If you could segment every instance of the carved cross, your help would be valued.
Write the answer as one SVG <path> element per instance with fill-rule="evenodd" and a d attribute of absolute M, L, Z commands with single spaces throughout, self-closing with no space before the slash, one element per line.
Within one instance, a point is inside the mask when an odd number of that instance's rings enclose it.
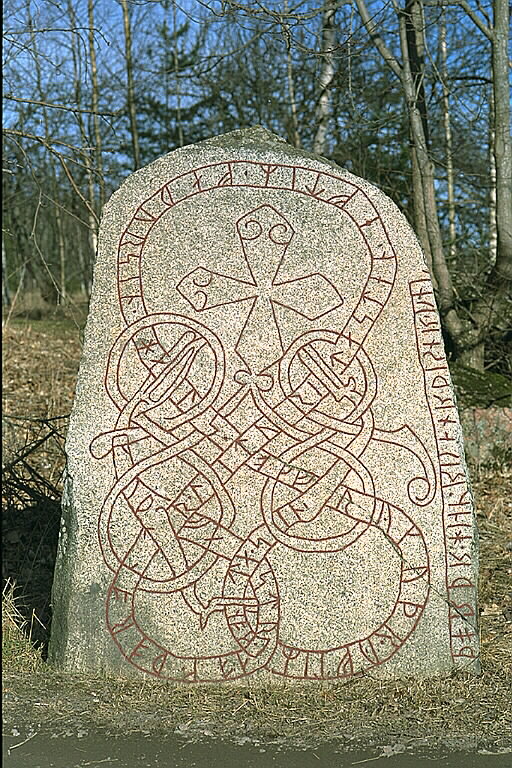
<path fill-rule="evenodd" d="M 245 301 L 250 305 L 246 320 L 234 349 L 252 373 L 257 374 L 266 369 L 283 355 L 284 349 L 281 331 L 274 307 L 280 306 L 294 311 L 308 320 L 315 320 L 342 305 L 343 299 L 333 284 L 323 275 L 316 273 L 280 282 L 277 277 L 290 243 L 295 233 L 293 228 L 284 216 L 270 205 L 263 205 L 246 214 L 236 222 L 236 227 L 251 280 L 247 280 L 215 272 L 200 266 L 188 273 L 177 286 L 177 290 L 198 313 L 217 307 Z"/>

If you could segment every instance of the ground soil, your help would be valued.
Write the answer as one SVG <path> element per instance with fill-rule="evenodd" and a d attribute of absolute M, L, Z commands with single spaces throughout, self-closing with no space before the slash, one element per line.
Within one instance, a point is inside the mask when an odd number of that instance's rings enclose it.
<path fill-rule="evenodd" d="M 480 606 L 482 675 L 475 677 L 462 672 L 449 678 L 420 681 L 380 682 L 367 677 L 344 684 L 182 688 L 149 680 L 133 681 L 61 675 L 42 660 L 51 619 L 50 593 L 58 530 L 64 439 L 80 355 L 84 307 L 74 306 L 66 310 L 32 316 L 11 316 L 4 324 L 4 404 L 3 577 L 17 584 L 17 599 L 6 603 L 3 632 L 4 664 L 4 733 L 13 733 L 29 726 L 56 735 L 90 729 L 116 734 L 173 732 L 191 741 L 214 735 L 240 743 L 240 739 L 309 746 L 334 739 L 347 747 L 383 745 L 389 750 L 416 746 L 501 752 L 512 751 L 512 468 L 504 463 L 473 471 L 473 486 L 476 497 L 481 551 Z M 37 653 L 26 639 L 27 632 L 40 645 Z"/>

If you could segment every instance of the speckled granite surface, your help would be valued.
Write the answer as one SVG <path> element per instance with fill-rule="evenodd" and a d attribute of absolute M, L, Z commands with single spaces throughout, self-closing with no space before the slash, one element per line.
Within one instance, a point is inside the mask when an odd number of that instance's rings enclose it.
<path fill-rule="evenodd" d="M 103 669 L 123 675 L 149 675 L 187 683 L 241 680 L 335 680 L 363 673 L 391 677 L 449 674 L 456 666 L 478 670 L 478 635 L 475 616 L 477 544 L 458 419 L 429 276 L 415 236 L 395 205 L 373 186 L 326 161 L 298 151 L 259 127 L 177 150 L 129 177 L 105 207 L 89 319 L 67 446 L 68 475 L 54 591 L 54 619 L 50 657 L 67 670 Z"/>

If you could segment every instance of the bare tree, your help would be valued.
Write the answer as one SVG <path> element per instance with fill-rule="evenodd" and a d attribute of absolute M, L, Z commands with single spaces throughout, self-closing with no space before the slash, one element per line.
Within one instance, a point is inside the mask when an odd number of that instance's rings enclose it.
<path fill-rule="evenodd" d="M 11 293 L 10 293 L 8 276 L 6 256 L 4 234 L 2 230 L 2 306 L 9 306 L 11 303 Z"/>
<path fill-rule="evenodd" d="M 92 1 L 88 0 L 89 40 L 89 49 L 91 68 L 92 106 L 96 144 L 93 155 L 86 150 L 84 157 L 84 162 L 86 170 L 88 208 L 86 212 L 89 230 L 90 253 L 94 256 L 97 246 L 98 217 L 96 213 L 98 206 L 95 185 L 94 163 L 97 163 L 96 172 L 99 180 L 100 200 L 100 208 L 104 197 L 104 188 L 101 150 L 102 150 L 98 119 L 98 91 L 96 59 L 94 45 L 94 21 Z M 80 62 L 79 38 L 76 33 L 71 33 L 71 47 L 73 63 L 74 96 L 76 105 L 81 109 L 83 105 L 82 100 L 82 82 Z M 84 258 L 84 251 L 80 242 L 77 252 L 80 265 L 82 288 L 88 298 L 92 287 L 91 273 L 93 258 Z M 77 111 L 76 117 L 83 146 L 87 148 L 89 144 L 87 128 L 82 111 Z M 73 0 L 68 0 L 68 13 L 72 29 L 77 28 L 77 22 Z"/>
<path fill-rule="evenodd" d="M 32 0 L 6 0 L 9 30 L 5 32 L 9 114 L 4 130 L 12 175 L 4 174 L 4 187 L 11 196 L 5 240 L 7 270 L 29 283 L 32 274 L 39 283 L 44 269 L 40 254 L 49 247 L 62 261 L 49 272 L 66 291 L 78 274 L 70 257 L 66 265 L 66 238 L 81 233 L 80 246 L 72 250 L 84 268 L 93 249 L 98 214 L 104 197 L 102 181 L 114 188 L 126 173 L 126 153 L 132 167 L 178 145 L 256 123 L 287 136 L 290 142 L 332 157 L 384 188 L 413 219 L 430 267 L 452 357 L 482 367 L 486 338 L 503 339 L 510 309 L 511 222 L 509 104 L 507 47 L 509 12 L 506 0 L 494 0 L 494 18 L 488 18 L 477 0 L 356 0 L 357 8 L 342 0 L 321 0 L 316 4 L 271 0 L 263 4 L 248 0 L 206 0 L 180 7 L 176 0 L 118 0 L 119 13 L 102 16 L 103 5 L 93 0 L 41 4 Z M 446 43 L 438 20 L 445 15 L 462 22 L 468 52 L 481 38 L 479 61 L 466 57 L 464 45 L 454 57 L 453 38 L 461 34 L 453 24 L 447 27 Z M 37 53 L 21 19 L 21 9 L 38 12 Z M 493 88 L 492 126 L 488 136 L 481 99 L 489 83 Z M 485 251 L 485 237 L 493 224 L 493 194 L 496 198 L 496 247 Z M 492 183 L 487 144 L 495 135 L 496 184 Z M 107 103 L 117 125 L 107 125 L 101 105 Z M 468 104 L 476 105 L 472 124 L 464 113 Z M 41 85 L 36 84 L 35 55 L 40 61 Z M 448 226 L 445 217 L 445 178 L 448 191 Z M 431 52 L 439 45 L 437 71 Z M 491 195 L 485 192 L 491 177 Z"/>
<path fill-rule="evenodd" d="M 510 89 L 509 84 L 510 62 L 508 51 L 510 35 L 510 8 L 508 0 L 493 0 L 493 25 L 485 24 L 480 16 L 463 0 L 462 5 L 472 20 L 491 43 L 492 55 L 492 95 L 494 146 L 494 165 L 491 170 L 496 180 L 495 195 L 496 257 L 485 286 L 486 290 L 472 309 L 472 320 L 473 326 L 469 341 L 469 363 L 482 368 L 485 336 L 494 323 L 502 332 L 512 333 L 512 142 L 510 130 Z"/>
<path fill-rule="evenodd" d="M 132 51 L 132 38 L 130 12 L 128 4 L 128 0 L 121 0 L 123 14 L 123 18 L 125 41 L 125 57 L 127 84 L 127 105 L 129 117 L 134 169 L 140 168 L 140 160 L 139 137 L 137 123 L 137 116 L 135 98 Z"/>
<path fill-rule="evenodd" d="M 440 23 L 440 43 L 441 65 L 442 93 L 443 122 L 445 137 L 445 156 L 447 180 L 447 195 L 448 211 L 449 233 L 449 257 L 452 262 L 455 260 L 457 247 L 455 191 L 454 178 L 453 146 L 452 135 L 450 107 L 450 95 L 448 83 L 447 52 L 446 29 L 446 15 L 443 8 Z"/>
<path fill-rule="evenodd" d="M 495 148 L 496 174 L 496 219 L 498 244 L 495 276 L 498 281 L 505 280 L 509 288 L 512 280 L 512 143 L 510 131 L 510 114 L 509 59 L 508 54 L 510 31 L 510 8 L 508 0 L 494 0 L 494 26 L 492 30 L 492 58 L 493 80 Z"/>
<path fill-rule="evenodd" d="M 289 134 L 292 145 L 298 148 L 301 146 L 301 142 L 298 119 L 295 83 L 295 77 L 293 69 L 293 61 L 292 38 L 289 24 L 283 19 L 281 26 L 286 47 L 287 86 L 289 108 L 291 117 Z M 288 15 L 288 0 L 284 0 L 284 14 Z"/>
<path fill-rule="evenodd" d="M 51 180 L 50 184 L 52 201 L 54 205 L 54 210 L 57 240 L 57 248 L 59 256 L 59 275 L 58 282 L 54 277 L 51 270 L 47 267 L 46 271 L 50 279 L 48 285 L 50 290 L 51 298 L 55 298 L 57 304 L 64 302 L 66 298 L 66 250 L 64 241 L 62 216 L 54 157 L 50 154 L 49 161 Z M 44 103 L 46 96 L 43 89 L 40 57 L 37 42 L 37 36 L 33 30 L 33 21 L 29 14 L 28 22 L 31 33 L 31 41 L 36 78 L 36 89 L 43 104 L 42 110 L 44 133 L 49 139 L 51 135 L 48 113 L 48 109 Z M 47 265 L 49 259 L 41 255 Z"/>
<path fill-rule="evenodd" d="M 102 141 L 100 129 L 99 102 L 99 92 L 95 42 L 94 9 L 94 5 L 93 0 L 88 0 L 88 25 L 89 51 L 91 75 L 91 105 L 93 114 L 94 136 L 95 145 L 94 152 L 94 166 L 96 166 L 99 183 L 99 206 L 101 210 L 105 201 L 105 196 L 102 161 Z M 90 189 L 90 195 L 91 207 L 95 210 L 94 196 Z M 68 5 L 71 17 L 73 2 L 69 0 Z M 75 69 L 75 73 L 77 70 L 76 64 L 77 60 L 74 55 Z M 79 92 L 75 86 L 75 92 L 79 96 Z M 90 174 L 90 179 L 92 182 L 92 174 Z"/>
<path fill-rule="evenodd" d="M 9 80 L 16 87 L 3 95 L 10 105 L 9 118 L 4 124 L 3 133 L 13 171 L 4 172 L 4 186 L 12 199 L 5 209 L 5 245 L 6 269 L 17 275 L 21 292 L 37 285 L 44 297 L 60 302 L 68 296 L 70 284 L 79 276 L 85 290 L 90 280 L 91 258 L 85 255 L 94 249 L 94 237 L 98 221 L 93 181 L 101 177 L 94 165 L 95 159 L 86 124 L 86 117 L 99 118 L 97 101 L 91 110 L 83 91 L 82 62 L 87 60 L 79 49 L 80 44 L 85 52 L 88 27 L 77 18 L 76 5 L 69 0 L 67 10 L 56 5 L 41 7 L 27 0 L 13 17 L 11 31 L 4 34 L 6 40 L 12 39 L 12 49 L 18 54 L 7 57 Z M 82 241 L 92 232 L 91 250 L 84 248 Z M 69 22 L 62 23 L 64 12 L 68 12 Z M 86 179 L 87 193 L 81 188 Z M 65 69 L 72 65 L 71 73 Z M 24 19 L 19 13 L 25 11 Z M 11 175 L 13 183 L 7 181 Z"/>
<path fill-rule="evenodd" d="M 385 42 L 374 19 L 370 14 L 365 0 L 356 0 L 361 19 L 371 39 L 386 63 L 400 80 L 408 111 L 412 139 L 415 206 L 424 215 L 425 229 L 417 227 L 431 270 L 439 308 L 445 330 L 449 335 L 459 362 L 483 370 L 485 339 L 491 328 L 505 329 L 511 315 L 510 287 L 512 283 L 512 263 L 511 232 L 512 210 L 509 118 L 508 60 L 506 54 L 508 35 L 508 1 L 496 0 L 494 30 L 485 29 L 493 47 L 493 81 L 495 104 L 496 147 L 498 256 L 479 297 L 467 314 L 457 304 L 455 289 L 443 246 L 436 194 L 434 165 L 428 147 L 428 118 L 423 90 L 423 70 L 420 51 L 424 26 L 423 17 L 423 0 L 406 0 L 405 9 L 396 7 L 401 61 L 397 58 Z M 478 19 L 480 28 L 485 25 Z"/>
<path fill-rule="evenodd" d="M 320 51 L 321 63 L 321 70 L 319 82 L 319 94 L 315 114 L 316 130 L 313 142 L 313 152 L 322 155 L 327 154 L 327 134 L 331 117 L 332 93 L 335 76 L 334 58 L 336 43 L 336 33 L 335 18 L 337 6 L 336 0 L 325 0 L 322 18 L 321 47 Z"/>

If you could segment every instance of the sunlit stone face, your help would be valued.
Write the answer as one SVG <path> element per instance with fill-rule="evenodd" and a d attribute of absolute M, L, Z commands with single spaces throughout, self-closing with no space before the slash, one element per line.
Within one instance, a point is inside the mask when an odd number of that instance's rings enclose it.
<path fill-rule="evenodd" d="M 122 674 L 144 674 L 186 683 L 260 679 L 335 680 L 365 673 L 386 677 L 444 674 L 461 665 L 476 669 L 478 651 L 474 615 L 476 560 L 472 502 L 463 461 L 460 432 L 430 279 L 414 235 L 391 201 L 369 184 L 322 160 L 292 149 L 261 129 L 251 129 L 178 150 L 131 176 L 108 205 L 103 222 L 83 359 L 68 442 L 69 474 L 65 514 L 71 534 L 61 542 L 55 593 L 57 623 L 52 643 L 54 657 L 69 668 L 105 667 Z"/>

